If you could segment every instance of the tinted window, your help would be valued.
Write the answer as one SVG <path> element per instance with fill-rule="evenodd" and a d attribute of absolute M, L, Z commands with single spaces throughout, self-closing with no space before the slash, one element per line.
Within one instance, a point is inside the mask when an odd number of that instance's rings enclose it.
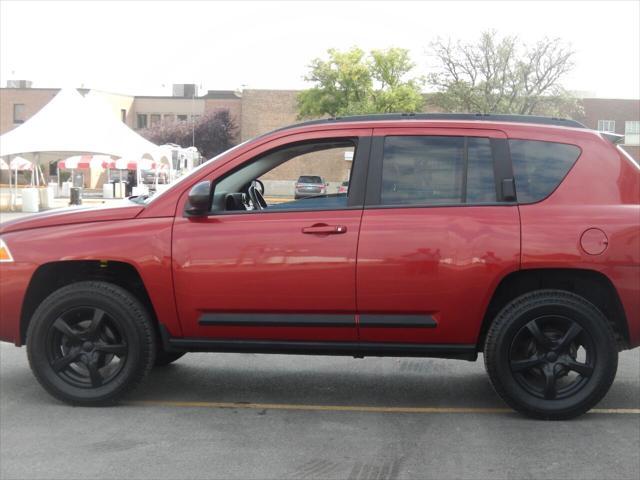
<path fill-rule="evenodd" d="M 580 154 L 580 150 L 577 146 L 550 142 L 523 140 L 509 140 L 509 144 L 515 177 L 517 198 L 520 203 L 528 203 L 540 201 L 549 195 L 558 186 L 575 162 Z"/>
<path fill-rule="evenodd" d="M 388 205 L 425 204 L 449 204 L 462 202 L 462 195 L 464 164 L 464 137 L 409 136 L 385 137 L 382 176 L 381 203 Z"/>
<path fill-rule="evenodd" d="M 490 140 L 486 138 L 467 137 L 468 153 L 467 190 L 466 199 L 467 203 L 487 203 L 496 202 L 497 198 L 493 165 L 493 158 Z"/>

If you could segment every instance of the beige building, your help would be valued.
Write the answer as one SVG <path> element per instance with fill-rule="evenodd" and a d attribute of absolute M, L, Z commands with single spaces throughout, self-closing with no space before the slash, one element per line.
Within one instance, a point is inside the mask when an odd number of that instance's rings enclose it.
<path fill-rule="evenodd" d="M 178 122 L 191 122 L 207 112 L 228 109 L 238 128 L 238 141 L 243 141 L 297 121 L 297 110 L 296 99 L 298 90 L 272 90 L 246 89 L 241 92 L 222 90 L 210 90 L 198 96 L 195 84 L 174 85 L 172 96 L 134 96 L 105 92 L 98 92 L 112 108 L 114 114 L 130 127 L 137 130 L 163 123 Z M 0 134 L 4 133 L 26 121 L 54 97 L 59 89 L 29 88 L 29 82 L 12 82 L 13 88 L 0 88 Z M 327 152 L 325 156 L 317 154 L 317 171 L 310 172 L 304 159 L 289 162 L 264 178 L 271 181 L 281 180 L 289 182 L 297 180 L 298 176 L 309 174 L 321 175 L 327 182 L 336 183 L 347 180 L 352 164 L 342 152 Z M 583 102 L 588 125 L 592 128 L 602 128 L 600 120 L 614 118 L 609 110 L 624 110 L 626 117 L 616 123 L 616 132 L 619 125 L 627 125 L 629 139 L 634 138 L 633 145 L 628 142 L 625 147 L 636 159 L 638 154 L 636 137 L 629 133 L 638 131 L 638 100 L 615 100 L 601 99 L 597 101 L 587 100 Z M 79 89 L 85 95 L 88 90 Z"/>

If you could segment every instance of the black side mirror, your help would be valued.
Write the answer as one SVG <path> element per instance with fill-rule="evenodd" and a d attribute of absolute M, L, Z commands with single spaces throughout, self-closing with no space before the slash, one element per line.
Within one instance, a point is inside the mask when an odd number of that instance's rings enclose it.
<path fill-rule="evenodd" d="M 185 212 L 190 216 L 205 216 L 209 213 L 211 200 L 211 183 L 209 180 L 200 182 L 191 188 L 188 197 L 188 202 L 185 208 Z"/>

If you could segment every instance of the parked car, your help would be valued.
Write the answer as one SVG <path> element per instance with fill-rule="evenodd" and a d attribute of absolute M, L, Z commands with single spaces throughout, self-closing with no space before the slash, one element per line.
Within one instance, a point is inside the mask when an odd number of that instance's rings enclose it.
<path fill-rule="evenodd" d="M 156 184 L 156 176 L 157 178 L 157 184 L 168 184 L 168 173 L 164 170 L 156 172 L 155 170 L 142 170 L 141 173 L 142 179 L 144 184 Z"/>
<path fill-rule="evenodd" d="M 304 175 L 299 177 L 295 185 L 295 199 L 299 199 L 319 195 L 323 195 L 327 193 L 328 184 L 321 176 L 309 175 Z"/>
<path fill-rule="evenodd" d="M 338 186 L 337 191 L 338 194 L 345 194 L 348 192 L 349 182 L 350 181 L 344 181 Z"/>
<path fill-rule="evenodd" d="M 482 353 L 491 384 L 509 406 L 534 418 L 565 419 L 580 415 L 602 400 L 615 378 L 619 351 L 640 346 L 640 166 L 615 144 L 620 136 L 593 131 L 574 121 L 536 117 L 493 115 L 424 114 L 353 117 L 304 123 L 267 134 L 229 150 L 185 176 L 159 195 L 116 207 L 50 212 L 11 221 L 0 225 L 0 339 L 26 348 L 35 378 L 52 396 L 75 405 L 101 405 L 115 402 L 143 380 L 153 366 L 170 364 L 188 352 L 246 352 L 326 355 L 439 357 L 474 361 Z M 356 147 L 347 197 L 333 195 L 291 202 L 277 209 L 267 203 L 256 179 L 296 156 L 328 147 Z M 304 179 L 298 183 L 322 185 L 322 179 Z"/>

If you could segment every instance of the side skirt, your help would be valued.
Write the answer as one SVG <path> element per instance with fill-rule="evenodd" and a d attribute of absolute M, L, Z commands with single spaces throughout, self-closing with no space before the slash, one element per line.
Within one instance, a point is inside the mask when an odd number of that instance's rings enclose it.
<path fill-rule="evenodd" d="M 208 339 L 172 338 L 167 336 L 166 330 L 162 329 L 163 343 L 166 351 L 205 352 L 262 353 L 269 354 L 322 355 L 363 357 L 367 356 L 384 357 L 424 357 L 457 359 L 473 361 L 477 359 L 476 345 L 442 344 L 367 343 L 347 342 L 278 341 L 264 340 L 230 340 Z"/>

